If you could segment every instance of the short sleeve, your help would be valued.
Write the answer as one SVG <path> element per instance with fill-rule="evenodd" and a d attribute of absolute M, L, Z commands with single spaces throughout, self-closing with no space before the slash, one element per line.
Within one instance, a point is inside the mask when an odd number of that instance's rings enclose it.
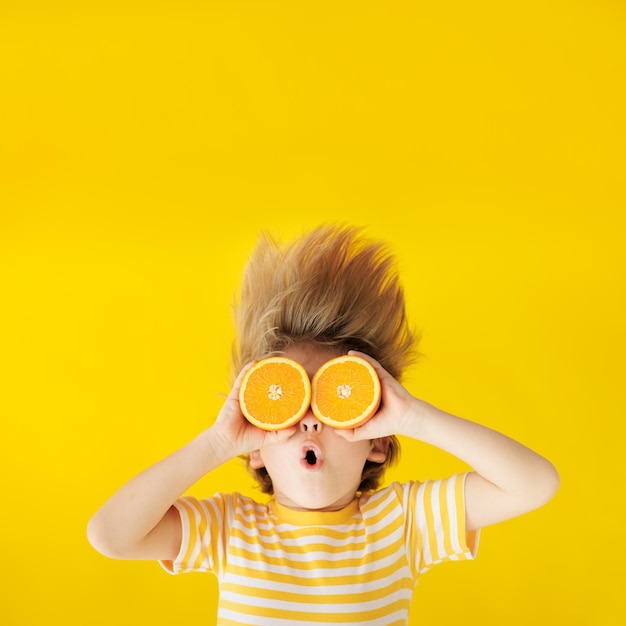
<path fill-rule="evenodd" d="M 225 547 L 227 540 L 228 498 L 218 493 L 215 497 L 200 500 L 192 497 L 181 497 L 173 504 L 180 516 L 182 532 L 181 548 L 178 555 L 174 561 L 159 561 L 160 565 L 169 573 L 174 574 L 189 572 L 212 572 L 217 573 L 220 569 L 224 559 Z"/>
<path fill-rule="evenodd" d="M 415 575 L 423 573 L 435 565 L 447 561 L 474 560 L 477 551 L 479 539 L 479 531 L 467 532 L 466 527 L 465 502 L 465 484 L 467 473 L 435 481 L 413 482 L 403 485 L 405 492 L 404 496 L 406 516 L 408 550 L 412 568 Z"/>

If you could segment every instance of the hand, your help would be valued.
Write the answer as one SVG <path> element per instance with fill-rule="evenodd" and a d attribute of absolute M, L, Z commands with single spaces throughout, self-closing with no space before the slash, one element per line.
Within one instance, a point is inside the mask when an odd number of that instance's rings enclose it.
<path fill-rule="evenodd" d="M 296 426 L 294 426 L 276 431 L 265 431 L 248 422 L 241 411 L 238 398 L 241 382 L 246 372 L 254 363 L 254 361 L 247 364 L 240 372 L 228 396 L 219 413 L 213 428 L 215 436 L 219 438 L 224 449 L 231 450 L 231 456 L 233 457 L 266 447 L 265 446 L 286 441 L 297 432 Z"/>
<path fill-rule="evenodd" d="M 368 361 L 375 369 L 379 377 L 381 385 L 381 404 L 376 414 L 363 425 L 353 429 L 335 429 L 334 432 L 348 441 L 370 440 L 405 433 L 407 420 L 415 420 L 420 401 L 409 393 L 404 386 L 386 371 L 378 362 L 368 355 L 357 351 L 350 351 L 349 353 L 360 357 Z"/>

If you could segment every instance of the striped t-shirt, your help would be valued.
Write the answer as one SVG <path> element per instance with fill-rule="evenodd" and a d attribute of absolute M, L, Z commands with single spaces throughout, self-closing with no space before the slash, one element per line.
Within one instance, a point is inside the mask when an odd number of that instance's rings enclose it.
<path fill-rule="evenodd" d="M 474 558 L 479 533 L 465 531 L 464 485 L 466 473 L 437 481 L 394 483 L 378 491 L 361 496 L 344 509 L 336 512 L 294 511 L 273 500 L 264 505 L 240 494 L 220 494 L 208 499 L 180 498 L 175 505 L 181 515 L 183 538 L 180 552 L 175 561 L 160 561 L 169 573 L 212 572 L 218 576 L 220 593 L 218 619 L 219 625 L 273 626 L 335 624 L 381 626 L 406 624 L 413 590 L 419 575 L 437 563 Z"/>

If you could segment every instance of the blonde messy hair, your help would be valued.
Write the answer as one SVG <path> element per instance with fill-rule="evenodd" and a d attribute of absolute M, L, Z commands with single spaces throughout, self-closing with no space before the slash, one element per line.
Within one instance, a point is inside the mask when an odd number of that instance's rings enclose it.
<path fill-rule="evenodd" d="M 393 376 L 400 380 L 406 367 L 416 360 L 418 336 L 407 324 L 404 294 L 399 278 L 395 259 L 387 244 L 366 236 L 361 228 L 344 225 L 326 224 L 315 228 L 288 244 L 281 244 L 268 233 L 262 233 L 245 267 L 240 293 L 234 304 L 236 339 L 233 345 L 232 380 L 247 362 L 283 352 L 289 346 L 299 343 L 309 343 L 341 353 L 356 349 L 371 355 Z M 392 435 L 385 463 L 366 462 L 359 491 L 376 489 L 387 467 L 395 461 L 399 453 L 399 441 Z M 264 468 L 254 470 L 249 467 L 265 493 L 273 493 L 272 481 Z"/>

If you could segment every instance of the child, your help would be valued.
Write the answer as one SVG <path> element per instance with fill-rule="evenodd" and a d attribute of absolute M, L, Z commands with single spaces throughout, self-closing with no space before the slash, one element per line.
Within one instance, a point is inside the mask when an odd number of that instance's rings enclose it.
<path fill-rule="evenodd" d="M 170 572 L 212 571 L 220 581 L 218 624 L 273 625 L 337 623 L 359 625 L 405 624 L 417 577 L 439 562 L 474 558 L 480 528 L 527 512 L 549 501 L 558 487 L 558 473 L 548 460 L 502 434 L 447 413 L 411 395 L 399 381 L 405 368 L 414 360 L 417 340 L 406 320 L 404 299 L 393 258 L 384 244 L 367 238 L 358 228 L 323 225 L 285 246 L 263 235 L 247 265 L 237 309 L 237 339 L 233 352 L 233 387 L 214 424 L 181 449 L 144 471 L 117 491 L 90 520 L 87 533 L 94 548 L 112 558 L 157 560 Z M 376 369 L 382 386 L 382 403 L 375 416 L 358 429 L 334 430 L 318 421 L 310 409 L 297 425 L 271 433 L 259 429 L 244 420 L 237 400 L 242 375 L 254 360 L 280 353 L 302 363 L 311 379 L 318 368 L 332 357 L 353 351 L 368 359 Z M 474 471 L 435 481 L 399 483 L 378 487 L 386 468 L 396 459 L 399 449 L 397 434 L 432 444 L 464 460 Z M 181 496 L 202 476 L 236 456 L 243 456 L 265 492 L 273 496 L 266 504 L 237 493 L 221 493 L 206 499 Z"/>

